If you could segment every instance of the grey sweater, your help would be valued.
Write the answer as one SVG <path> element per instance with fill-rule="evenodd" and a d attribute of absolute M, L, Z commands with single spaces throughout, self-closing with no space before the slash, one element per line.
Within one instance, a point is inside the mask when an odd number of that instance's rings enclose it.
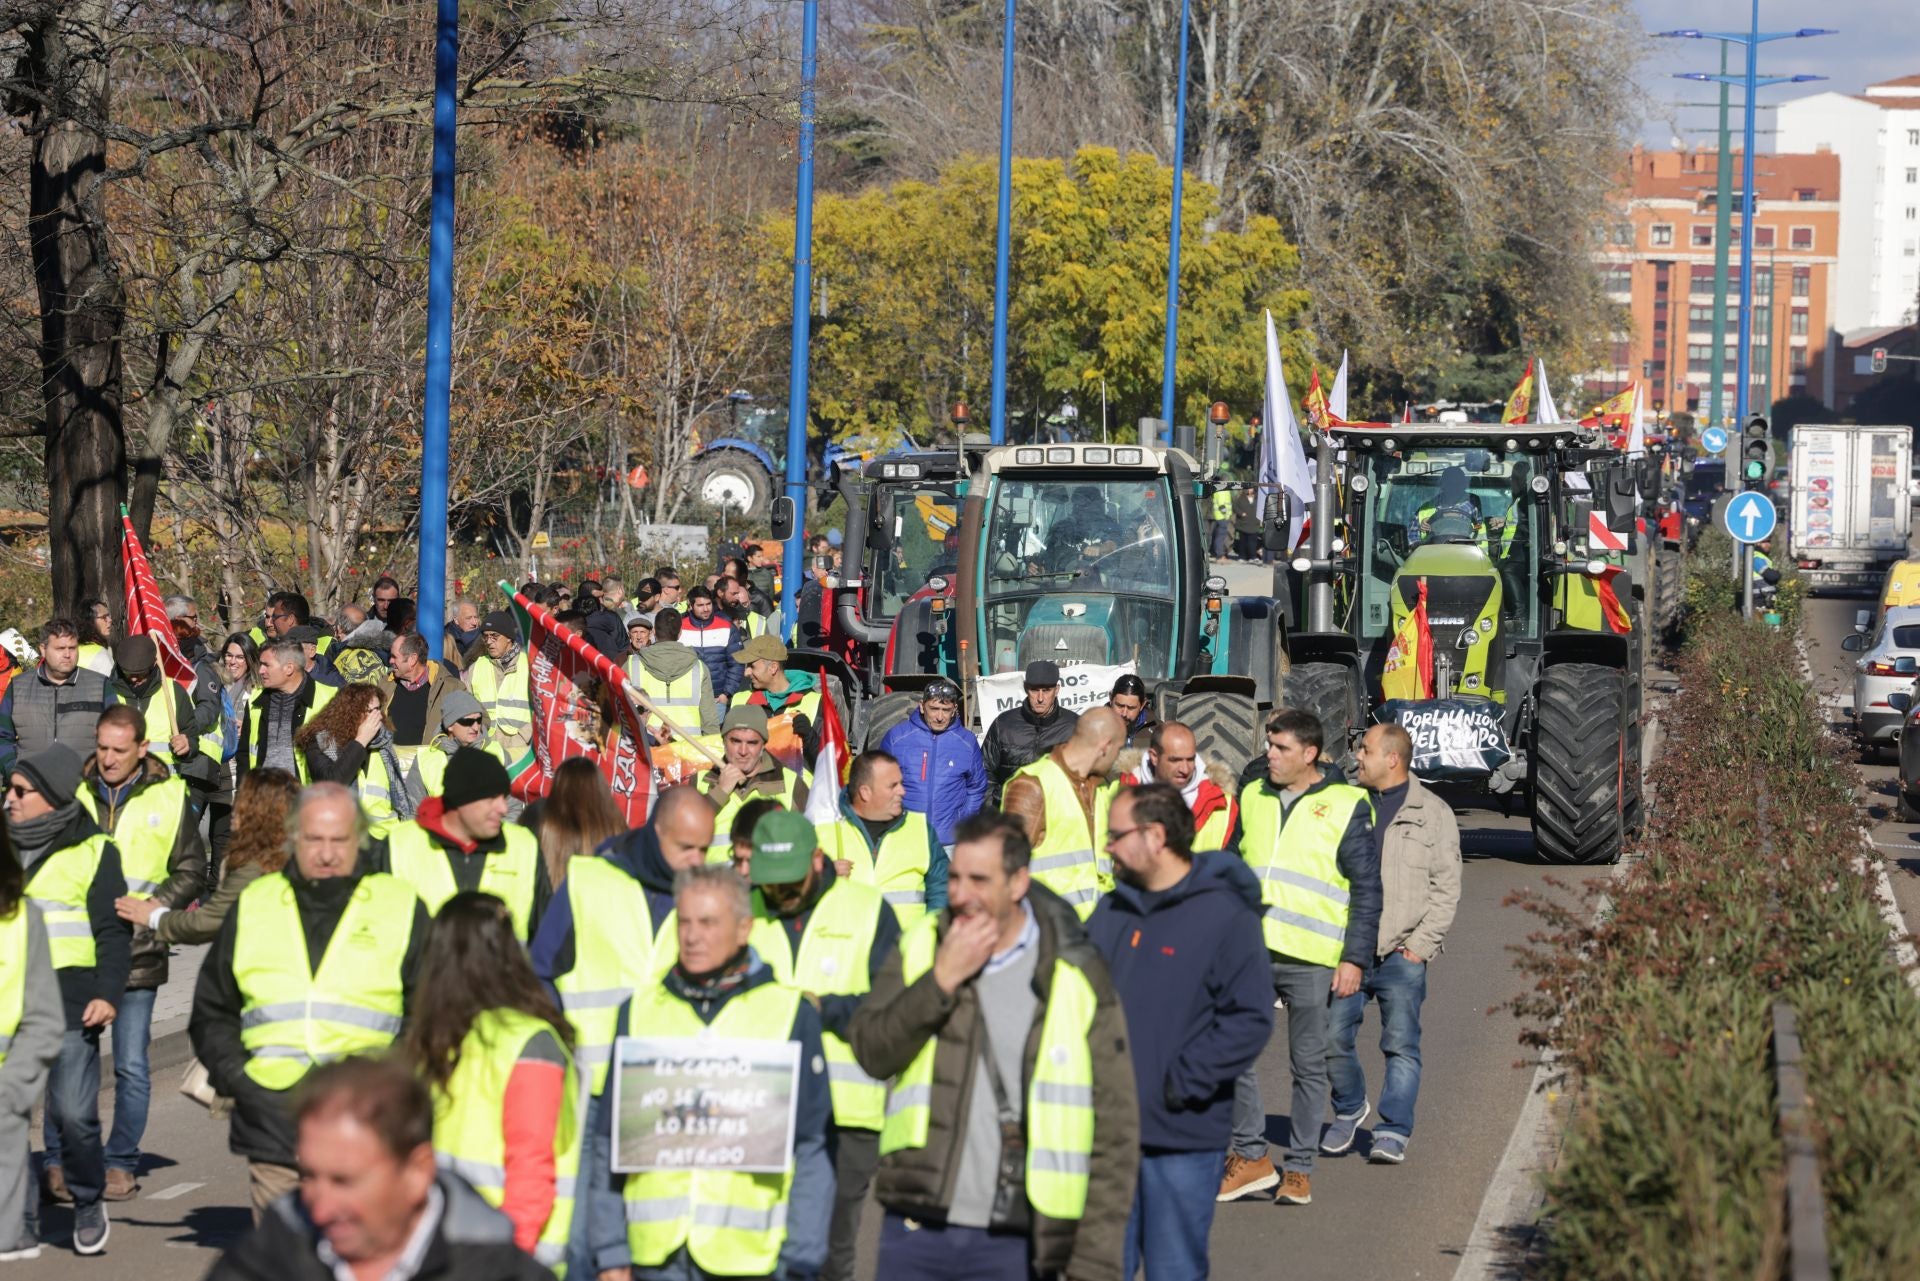
<path fill-rule="evenodd" d="M 40 909 L 23 900 L 21 908 L 29 913 L 28 963 L 22 1016 L 0 1070 L 0 1109 L 22 1116 L 29 1114 L 43 1087 L 49 1065 L 57 1055 L 66 1026 L 61 993 L 51 961 L 49 943 Z"/>

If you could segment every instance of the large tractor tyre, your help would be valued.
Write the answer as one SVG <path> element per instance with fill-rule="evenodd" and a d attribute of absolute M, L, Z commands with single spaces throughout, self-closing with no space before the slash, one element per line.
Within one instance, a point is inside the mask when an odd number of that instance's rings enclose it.
<path fill-rule="evenodd" d="M 1357 671 L 1346 663 L 1304 662 L 1293 665 L 1287 673 L 1276 706 L 1299 709 L 1312 713 L 1321 721 L 1324 734 L 1323 755 L 1350 774 L 1353 740 L 1364 728 L 1363 700 Z"/>
<path fill-rule="evenodd" d="M 758 520 L 766 516 L 771 506 L 773 483 L 763 464 L 749 452 L 737 449 L 718 449 L 702 455 L 695 461 L 692 472 L 691 491 L 697 501 L 713 508 L 727 508 L 748 520 Z"/>
<path fill-rule="evenodd" d="M 1200 756 L 1208 762 L 1223 761 L 1236 775 L 1248 761 L 1266 750 L 1260 710 L 1251 697 L 1217 691 L 1170 695 L 1163 703 L 1169 712 L 1161 718 L 1177 720 L 1193 732 Z"/>
<path fill-rule="evenodd" d="M 891 729 L 906 720 L 919 703 L 920 694 L 910 691 L 887 692 L 868 701 L 865 714 L 864 750 L 870 751 L 878 749 L 882 740 Z"/>
<path fill-rule="evenodd" d="M 1645 818 L 1642 761 L 1644 746 L 1643 678 L 1627 688 L 1623 715 L 1626 719 L 1626 736 L 1623 784 L 1626 790 L 1624 802 L 1624 821 L 1627 834 L 1637 834 L 1642 830 Z"/>
<path fill-rule="evenodd" d="M 1602 864 L 1616 861 L 1621 855 L 1629 825 L 1629 770 L 1638 771 L 1638 761 L 1628 762 L 1629 738 L 1624 674 L 1617 669 L 1593 664 L 1566 663 L 1548 667 L 1538 684 L 1533 749 L 1530 754 L 1534 841 L 1543 859 L 1566 864 Z"/>

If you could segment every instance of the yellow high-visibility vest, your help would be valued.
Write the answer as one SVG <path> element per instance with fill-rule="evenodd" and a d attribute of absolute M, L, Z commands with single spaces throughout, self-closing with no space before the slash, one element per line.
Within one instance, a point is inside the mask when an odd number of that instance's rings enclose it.
<path fill-rule="evenodd" d="M 1242 856 L 1261 884 L 1264 909 L 1263 930 L 1269 951 L 1331 968 L 1340 962 L 1348 917 L 1349 883 L 1338 867 L 1338 847 L 1355 811 L 1365 806 L 1371 814 L 1371 801 L 1363 789 L 1344 784 L 1331 784 L 1300 797 L 1284 810 L 1279 799 L 1267 793 L 1265 781 L 1256 779 L 1241 790 Z"/>
<path fill-rule="evenodd" d="M 1029 874 L 1070 903 L 1083 921 L 1091 915 L 1100 894 L 1112 889 L 1113 881 L 1106 843 L 1110 805 L 1119 788 L 1117 782 L 1104 783 L 1095 790 L 1092 806 L 1094 821 L 1090 830 L 1076 790 L 1062 767 L 1049 755 L 1015 771 L 1016 776 L 1025 775 L 1036 779 L 1043 788 L 1046 821 L 1044 839 L 1032 849 Z"/>
<path fill-rule="evenodd" d="M 852 821 L 843 816 L 833 824 L 817 829 L 819 846 L 830 860 L 846 860 L 852 864 L 852 880 L 878 888 L 904 928 L 925 913 L 926 880 L 930 867 L 930 836 L 925 814 L 907 810 L 901 821 L 883 837 L 876 852 L 869 844 L 867 835 Z"/>
<path fill-rule="evenodd" d="M 713 864 L 730 862 L 733 851 L 729 834 L 734 817 L 747 802 L 765 795 L 757 789 L 744 785 L 719 804 L 715 819 L 714 838 L 708 849 L 707 862 Z M 800 807 L 797 803 L 798 792 L 803 776 L 782 766 L 780 792 L 772 798 L 788 809 L 797 811 Z M 710 770 L 699 775 L 695 780 L 696 788 L 703 795 L 710 795 L 717 777 L 717 771 Z"/>
<path fill-rule="evenodd" d="M 189 801 L 186 785 L 178 776 L 171 776 L 140 789 L 102 823 L 119 851 L 129 897 L 149 899 L 170 875 L 169 863 Z M 84 782 L 75 799 L 97 822 L 101 821 L 101 802 L 91 780 Z"/>
<path fill-rule="evenodd" d="M 530 733 L 532 716 L 529 682 L 530 662 L 525 651 L 516 651 L 513 672 L 503 672 L 498 661 L 489 656 L 480 656 L 469 673 L 469 690 L 485 711 L 495 732 L 506 737 L 522 737 Z"/>
<path fill-rule="evenodd" d="M 30 963 L 30 913 L 23 901 L 17 905 L 10 917 L 0 918 L 0 1064 L 4 1062 L 10 1050 L 13 1037 L 23 1017 L 28 967 Z"/>
<path fill-rule="evenodd" d="M 248 737 L 251 768 L 261 768 L 264 764 L 263 725 L 266 703 L 271 692 L 263 687 L 256 687 L 250 692 L 247 713 L 249 726 Z M 307 713 L 308 720 L 319 714 L 331 701 L 338 688 L 316 683 L 313 687 L 313 702 Z M 298 747 L 291 748 L 298 781 L 303 785 L 311 781 L 304 754 Z M 302 725 L 296 724 L 292 727 L 296 734 Z"/>
<path fill-rule="evenodd" d="M 53 968 L 93 968 L 98 957 L 87 899 L 105 850 L 111 842 L 104 833 L 96 833 L 73 845 L 47 855 L 34 868 L 25 889 L 30 901 L 41 910 L 48 937 Z"/>
<path fill-rule="evenodd" d="M 621 1006 L 639 989 L 659 981 L 678 959 L 676 918 L 671 912 L 655 933 L 645 888 L 625 871 L 599 856 L 572 859 L 562 888 L 569 897 L 575 929 L 574 968 L 553 980 L 564 1010 L 575 1032 L 575 1060 L 587 1076 L 592 1094 L 603 1090 Z"/>
<path fill-rule="evenodd" d="M 540 857 L 537 837 L 525 827 L 510 823 L 502 826 L 506 850 L 486 855 L 478 889 L 503 901 L 510 911 L 516 934 L 524 941 L 530 940 L 532 915 Z M 432 915 L 459 891 L 447 853 L 433 843 L 430 834 L 415 821 L 395 826 L 387 838 L 391 873 L 411 885 Z"/>

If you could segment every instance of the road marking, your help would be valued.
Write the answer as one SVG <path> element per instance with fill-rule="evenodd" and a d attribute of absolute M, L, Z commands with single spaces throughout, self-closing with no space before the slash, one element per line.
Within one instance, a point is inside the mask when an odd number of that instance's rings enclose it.
<path fill-rule="evenodd" d="M 145 1194 L 142 1199 L 152 1201 L 161 1201 L 174 1199 L 187 1194 L 206 1185 L 201 1182 L 186 1182 L 177 1184 L 157 1192 Z"/>

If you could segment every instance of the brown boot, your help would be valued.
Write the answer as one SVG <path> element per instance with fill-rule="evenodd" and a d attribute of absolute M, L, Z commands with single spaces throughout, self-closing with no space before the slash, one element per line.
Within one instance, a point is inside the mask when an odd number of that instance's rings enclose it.
<path fill-rule="evenodd" d="M 45 1201 L 63 1204 L 73 1204 L 73 1197 L 68 1187 L 62 1167 L 55 1164 L 43 1167 L 42 1188 L 42 1196 Z"/>
<path fill-rule="evenodd" d="M 124 1201 L 132 1199 L 136 1194 L 138 1186 L 135 1176 L 127 1171 L 117 1168 L 110 1168 L 106 1171 L 103 1197 L 109 1201 Z"/>
<path fill-rule="evenodd" d="M 1286 1171 L 1275 1201 L 1281 1204 L 1304 1205 L 1310 1204 L 1311 1200 L 1310 1181 L 1309 1176 L 1300 1171 Z"/>
<path fill-rule="evenodd" d="M 1279 1176 L 1268 1155 L 1255 1160 L 1230 1153 L 1216 1200 L 1222 1202 L 1233 1201 L 1274 1187 L 1279 1181 Z"/>

